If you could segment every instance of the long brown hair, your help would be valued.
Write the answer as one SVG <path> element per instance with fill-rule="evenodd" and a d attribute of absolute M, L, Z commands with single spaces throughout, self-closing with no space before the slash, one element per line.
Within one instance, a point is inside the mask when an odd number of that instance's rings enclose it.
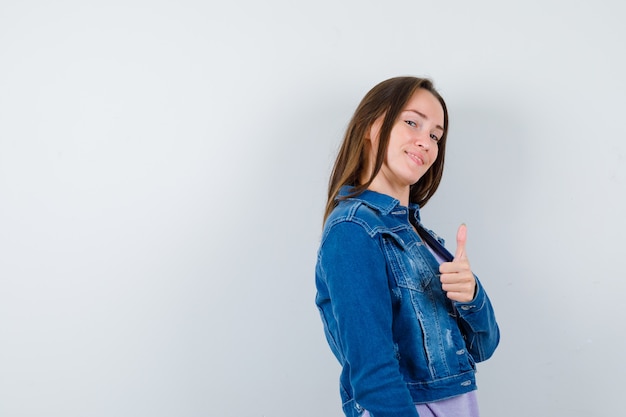
<path fill-rule="evenodd" d="M 438 143 L 438 155 L 435 161 L 428 171 L 414 184 L 410 188 L 409 202 L 419 204 L 422 208 L 433 195 L 439 186 L 443 172 L 446 142 L 448 130 L 448 114 L 445 102 L 439 93 L 435 89 L 432 81 L 426 78 L 408 77 L 396 77 L 381 82 L 371 89 L 364 97 L 357 108 L 348 126 L 329 180 L 328 197 L 324 217 L 324 222 L 337 204 L 336 200 L 341 186 L 348 185 L 355 187 L 350 195 L 355 196 L 367 189 L 382 167 L 387 150 L 391 131 L 397 119 L 409 100 L 418 89 L 424 89 L 433 94 L 441 104 L 444 112 L 444 132 Z M 366 166 L 367 156 L 365 140 L 367 134 L 374 121 L 383 115 L 384 119 L 379 133 L 378 148 L 373 170 L 370 177 L 365 183 L 361 184 L 360 180 Z"/>

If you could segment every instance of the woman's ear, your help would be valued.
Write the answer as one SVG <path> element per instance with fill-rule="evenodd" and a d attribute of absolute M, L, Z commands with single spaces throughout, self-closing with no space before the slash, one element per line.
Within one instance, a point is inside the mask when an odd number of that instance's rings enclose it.
<path fill-rule="evenodd" d="M 372 145 L 378 143 L 379 135 L 382 125 L 384 117 L 385 116 L 381 116 L 375 120 L 371 125 L 367 131 L 365 138 L 366 140 L 370 141 Z"/>
<path fill-rule="evenodd" d="M 379 136 L 384 118 L 384 115 L 375 120 L 365 132 L 363 152 L 364 161 L 363 162 L 363 169 L 360 175 L 360 183 L 364 184 L 368 182 L 372 174 L 377 155 L 379 140 Z"/>

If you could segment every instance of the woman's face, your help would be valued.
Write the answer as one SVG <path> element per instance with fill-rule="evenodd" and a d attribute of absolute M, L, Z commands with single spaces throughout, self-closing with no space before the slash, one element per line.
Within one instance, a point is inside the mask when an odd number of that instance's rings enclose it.
<path fill-rule="evenodd" d="M 430 92 L 424 89 L 418 89 L 414 94 L 398 117 L 392 129 L 386 154 L 382 167 L 369 188 L 373 190 L 387 194 L 399 199 L 404 205 L 408 204 L 408 197 L 410 186 L 415 183 L 423 176 L 436 160 L 438 153 L 438 141 L 443 136 L 444 116 L 443 108 L 437 98 Z M 367 139 L 371 140 L 370 155 L 368 166 L 372 169 L 374 164 L 380 131 L 384 116 L 380 116 L 370 128 L 370 135 Z"/>

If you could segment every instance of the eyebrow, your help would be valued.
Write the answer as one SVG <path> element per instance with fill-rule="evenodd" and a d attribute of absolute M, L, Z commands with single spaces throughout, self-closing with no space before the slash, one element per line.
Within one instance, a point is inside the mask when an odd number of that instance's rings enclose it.
<path fill-rule="evenodd" d="M 403 111 L 413 112 L 419 115 L 423 118 L 427 120 L 429 120 L 429 119 L 426 115 L 419 111 L 412 109 L 407 109 Z M 442 126 L 438 125 L 435 127 L 443 131 L 444 131 L 444 128 Z"/>

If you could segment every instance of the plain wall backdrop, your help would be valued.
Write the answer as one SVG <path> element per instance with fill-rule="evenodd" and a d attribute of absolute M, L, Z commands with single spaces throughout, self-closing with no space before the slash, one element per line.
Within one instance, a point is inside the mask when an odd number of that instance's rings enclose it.
<path fill-rule="evenodd" d="M 342 416 L 338 391 L 339 366 L 328 349 L 314 302 L 314 266 L 329 173 L 345 127 L 360 98 L 379 81 L 397 75 L 431 76 L 448 103 L 451 123 L 446 168 L 439 192 L 423 211 L 424 223 L 446 239 L 454 251 L 457 224 L 468 223 L 468 257 L 492 298 L 502 332 L 502 343 L 492 359 L 478 366 L 479 396 L 483 417 L 562 416 L 607 416 L 621 413 L 626 338 L 623 316 L 626 159 L 624 13 L 620 1 L 325 1 L 309 2 L 271 1 L 0 1 L 0 417 L 134 417 L 138 416 L 285 417 Z"/>

